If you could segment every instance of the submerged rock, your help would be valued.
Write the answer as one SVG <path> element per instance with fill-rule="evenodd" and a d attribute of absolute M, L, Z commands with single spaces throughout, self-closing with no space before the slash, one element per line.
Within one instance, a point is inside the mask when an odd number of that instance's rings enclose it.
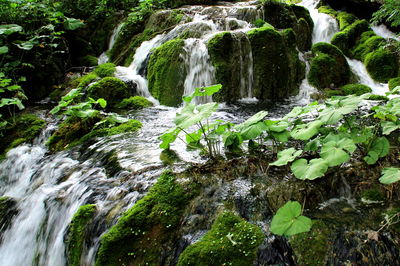
<path fill-rule="evenodd" d="M 14 216 L 18 213 L 18 211 L 16 207 L 17 202 L 13 199 L 9 197 L 0 197 L 0 241 L 1 243 L 2 233 L 5 232 L 10 225 Z"/>

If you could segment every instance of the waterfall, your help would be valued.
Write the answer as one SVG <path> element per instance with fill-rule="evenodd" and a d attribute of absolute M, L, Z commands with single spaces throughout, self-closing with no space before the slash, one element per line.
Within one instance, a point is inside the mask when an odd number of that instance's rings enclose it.
<path fill-rule="evenodd" d="M 400 41 L 400 37 L 398 36 L 394 33 L 389 30 L 386 26 L 382 24 L 383 25 L 375 25 L 371 27 L 375 34 L 384 38 L 390 38 L 394 39 L 398 41 Z"/>
<path fill-rule="evenodd" d="M 188 95 L 195 91 L 195 88 L 209 86 L 215 83 L 214 76 L 215 76 L 215 72 L 214 68 L 211 64 L 210 59 L 206 45 L 204 41 L 192 38 L 190 38 L 185 40 L 185 44 L 184 48 L 185 52 L 184 58 L 188 73 L 185 79 L 184 84 L 184 95 Z M 207 96 L 200 99 L 201 98 L 194 99 L 198 103 L 202 103 L 212 101 L 211 96 Z"/>
<path fill-rule="evenodd" d="M 107 63 L 109 59 L 107 55 L 107 51 L 112 49 L 120 31 L 122 28 L 124 24 L 122 23 L 121 23 L 114 29 L 110 38 L 108 46 L 108 50 L 102 53 L 98 58 L 98 64 L 100 64 Z"/>
<path fill-rule="evenodd" d="M 302 81 L 301 86 L 300 84 L 299 94 L 292 99 L 297 103 L 301 105 L 305 105 L 309 103 L 311 98 L 311 94 L 317 93 L 317 89 L 310 85 L 308 81 L 307 76 L 310 70 L 310 64 L 308 60 L 307 61 L 306 56 L 305 54 L 300 52 L 299 55 L 299 59 L 306 64 L 306 76 Z"/>

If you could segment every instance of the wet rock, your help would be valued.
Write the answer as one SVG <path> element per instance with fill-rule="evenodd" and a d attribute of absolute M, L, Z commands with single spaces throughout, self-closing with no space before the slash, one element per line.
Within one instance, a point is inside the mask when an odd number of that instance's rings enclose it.
<path fill-rule="evenodd" d="M 1 239 L 2 233 L 5 232 L 10 225 L 13 218 L 18 212 L 18 211 L 16 207 L 17 202 L 13 199 L 9 197 L 0 197 L 0 241 Z"/>

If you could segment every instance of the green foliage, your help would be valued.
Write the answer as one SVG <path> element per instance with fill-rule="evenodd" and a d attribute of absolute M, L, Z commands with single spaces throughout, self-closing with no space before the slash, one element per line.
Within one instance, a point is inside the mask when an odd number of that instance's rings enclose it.
<path fill-rule="evenodd" d="M 391 167 L 392 168 L 384 168 L 382 172 L 382 176 L 380 177 L 379 181 L 384 184 L 391 184 L 396 182 L 400 180 L 400 169 Z"/>
<path fill-rule="evenodd" d="M 398 72 L 398 63 L 396 57 L 392 53 L 384 49 L 380 49 L 375 51 L 368 54 L 365 58 L 364 62 L 366 66 L 368 72 L 374 80 L 381 82 L 386 83 L 392 78 L 397 76 Z"/>
<path fill-rule="evenodd" d="M 78 210 L 74 215 L 70 224 L 67 239 L 67 252 L 69 265 L 76 266 L 81 265 L 81 256 L 85 243 L 87 233 L 87 227 L 91 221 L 93 217 L 96 212 L 96 205 L 91 204 L 81 206 Z"/>
<path fill-rule="evenodd" d="M 119 104 L 122 99 L 129 97 L 129 93 L 127 85 L 119 79 L 114 77 L 105 77 L 88 88 L 88 97 L 91 97 L 95 99 L 99 99 L 102 98 L 106 100 L 108 104 L 108 107 L 114 107 Z"/>
<path fill-rule="evenodd" d="M 264 238 L 264 235 L 260 229 L 234 214 L 230 212 L 224 212 L 219 215 L 208 232 L 197 242 L 187 247 L 179 257 L 178 266 L 191 265 L 233 265 L 237 266 L 246 265 L 252 265 L 257 255 L 257 251 Z"/>
<path fill-rule="evenodd" d="M 270 164 L 271 165 L 276 166 L 280 166 L 288 164 L 288 163 L 293 161 L 299 156 L 303 153 L 302 152 L 301 150 L 295 150 L 295 148 L 290 148 L 279 152 L 278 155 L 278 160 Z"/>
<path fill-rule="evenodd" d="M 116 71 L 116 66 L 112 63 L 105 63 L 100 65 L 99 65 L 95 68 L 94 73 L 98 76 L 102 78 L 107 77 L 111 77 L 113 76 L 115 71 Z"/>
<path fill-rule="evenodd" d="M 328 162 L 323 159 L 312 159 L 308 163 L 306 159 L 299 159 L 295 161 L 291 164 L 291 169 L 296 178 L 303 180 L 313 180 L 317 178 L 322 177 L 328 169 L 329 165 Z"/>
<path fill-rule="evenodd" d="M 389 90 L 391 90 L 397 87 L 398 86 L 400 86 L 400 77 L 396 77 L 398 78 L 393 78 L 389 80 L 388 84 Z"/>
<path fill-rule="evenodd" d="M 385 0 L 378 11 L 374 13 L 372 18 L 372 22 L 377 23 L 387 22 L 388 23 L 393 27 L 400 26 L 400 2 L 396 0 Z"/>
<path fill-rule="evenodd" d="M 274 216 L 272 220 L 270 229 L 272 233 L 285 236 L 290 236 L 310 231 L 312 225 L 312 221 L 307 217 L 301 215 L 302 209 L 300 203 L 294 201 L 288 201 L 285 205 L 280 208 Z"/>

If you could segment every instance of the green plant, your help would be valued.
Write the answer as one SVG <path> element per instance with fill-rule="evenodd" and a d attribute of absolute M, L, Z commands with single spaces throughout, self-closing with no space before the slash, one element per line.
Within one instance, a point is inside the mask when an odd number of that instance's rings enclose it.
<path fill-rule="evenodd" d="M 271 222 L 270 231 L 273 233 L 278 235 L 289 236 L 295 235 L 301 233 L 310 231 L 312 225 L 312 221 L 310 218 L 301 215 L 302 209 L 300 203 L 294 201 L 288 201 L 285 205 L 280 208 L 274 216 Z"/>
<path fill-rule="evenodd" d="M 374 13 L 371 21 L 374 23 L 387 22 L 393 27 L 400 26 L 400 2 L 396 0 L 385 0 L 378 11 Z"/>

